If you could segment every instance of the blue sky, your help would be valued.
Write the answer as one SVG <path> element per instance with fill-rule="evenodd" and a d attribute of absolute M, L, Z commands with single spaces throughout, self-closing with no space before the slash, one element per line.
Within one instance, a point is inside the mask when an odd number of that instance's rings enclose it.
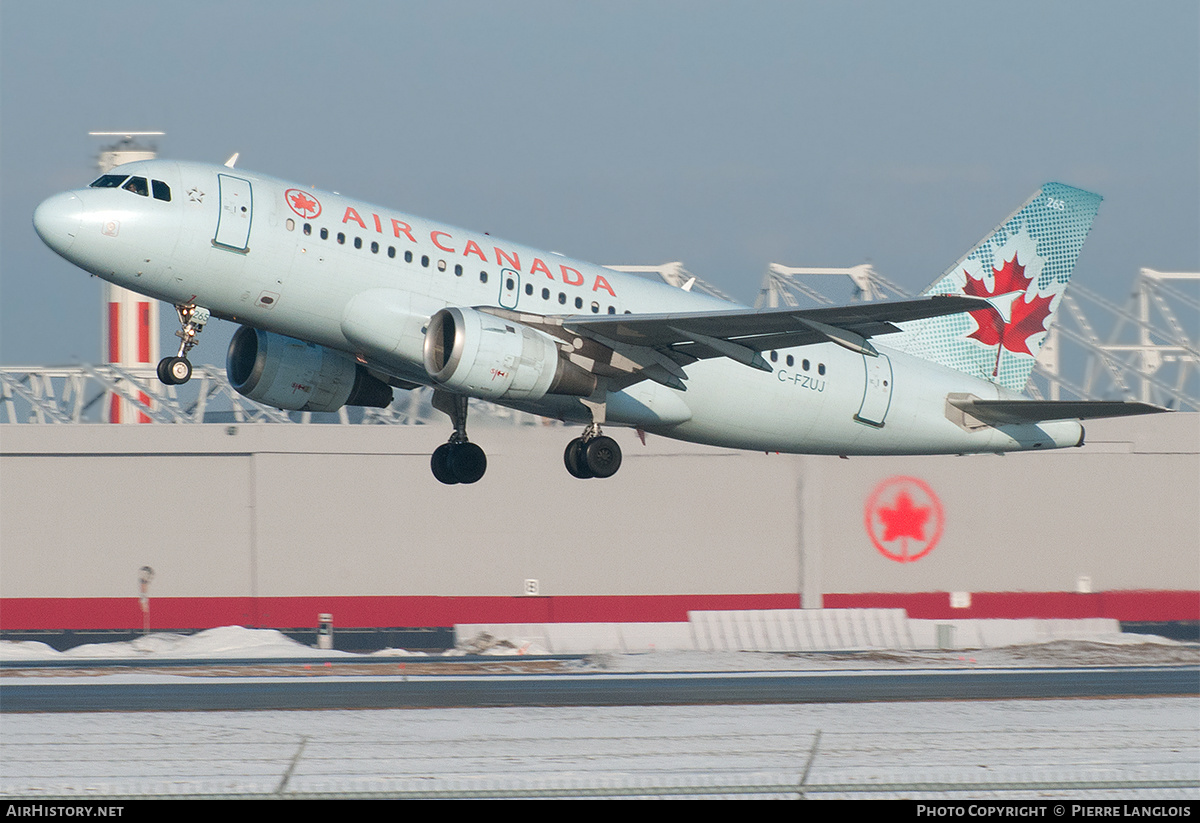
<path fill-rule="evenodd" d="M 100 285 L 41 245 L 29 219 L 41 198 L 91 181 L 100 144 L 88 130 L 163 130 L 162 156 L 222 162 L 236 150 L 244 167 L 602 263 L 655 263 L 676 260 L 744 302 L 752 302 L 767 264 L 846 266 L 865 262 L 911 290 L 929 283 L 1047 179 L 1099 191 L 1106 198 L 1075 273 L 1080 283 L 1120 301 L 1138 268 L 1200 270 L 1200 5 L 1193 0 L 1134 2 L 622 2 L 202 2 L 4 0 L 0 15 L 0 361 L 7 364 L 95 362 L 100 356 Z M 215 322 L 192 357 L 200 363 L 222 363 L 231 324 Z M 173 315 L 163 314 L 164 340 L 175 330 Z"/>

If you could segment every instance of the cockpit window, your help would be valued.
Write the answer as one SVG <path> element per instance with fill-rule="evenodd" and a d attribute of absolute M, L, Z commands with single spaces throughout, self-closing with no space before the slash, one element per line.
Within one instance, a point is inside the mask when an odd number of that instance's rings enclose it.
<path fill-rule="evenodd" d="M 123 187 L 125 189 L 141 196 L 149 196 L 149 190 L 146 178 L 142 177 L 131 177 Z"/>
<path fill-rule="evenodd" d="M 161 181 L 152 180 L 153 198 L 163 201 L 169 202 L 171 199 L 171 193 L 168 185 Z"/>
<path fill-rule="evenodd" d="M 127 175 L 119 175 L 107 174 L 102 176 L 90 184 L 90 187 L 99 188 L 117 188 L 127 179 Z"/>

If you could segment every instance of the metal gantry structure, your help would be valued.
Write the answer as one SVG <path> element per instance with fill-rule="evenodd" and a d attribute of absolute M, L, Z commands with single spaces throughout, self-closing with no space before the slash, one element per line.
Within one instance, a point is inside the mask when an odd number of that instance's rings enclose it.
<path fill-rule="evenodd" d="M 443 425 L 446 418 L 432 408 L 432 390 L 425 388 L 396 392 L 396 399 L 386 408 L 344 408 L 332 413 L 288 412 L 254 402 L 232 388 L 223 369 L 199 365 L 194 367 L 192 379 L 184 385 L 167 386 L 160 383 L 153 369 L 127 369 L 109 364 L 54 367 L 0 366 L 0 422 L 13 424 L 86 423 L 102 422 L 101 410 L 108 396 L 116 395 L 127 401 L 151 423 L 291 423 L 295 424 L 324 423 L 347 425 Z M 549 423 L 542 418 L 479 401 L 471 400 L 471 413 L 501 424 L 528 425 Z"/>
<path fill-rule="evenodd" d="M 1124 306 L 1073 282 L 1025 390 L 1037 398 L 1117 399 L 1138 400 L 1178 410 L 1200 410 L 1200 272 L 1160 272 L 1145 267 L 1138 272 Z M 152 423 L 329 423 L 347 425 L 425 425 L 445 422 L 432 406 L 432 390 L 424 388 L 398 392 L 392 404 L 383 409 L 345 409 L 326 414 L 286 412 L 256 403 L 234 391 L 222 369 L 197 365 L 188 384 L 164 387 L 151 369 L 106 365 L 0 367 L 0 423 L 100 423 L 106 396 L 118 395 Z M 845 268 L 797 268 L 771 262 L 764 277 L 756 308 L 835 304 L 829 293 L 850 286 L 850 301 L 910 297 L 908 292 L 866 264 Z M 655 275 L 673 286 L 730 300 L 722 291 L 688 272 L 681 262 L 653 266 L 609 266 L 615 270 Z M 517 425 L 550 424 L 546 419 L 473 399 L 471 412 L 495 422 Z"/>
<path fill-rule="evenodd" d="M 1061 399 L 1064 392 L 1080 400 L 1112 399 L 1139 400 L 1178 410 L 1200 410 L 1200 272 L 1161 272 L 1143 267 L 1133 281 L 1130 296 L 1122 306 L 1073 281 L 1069 288 L 1025 391 L 1037 398 Z M 794 268 L 771 262 L 764 277 L 755 308 L 800 307 L 805 299 L 818 306 L 837 302 L 828 296 L 830 276 L 847 279 L 852 287 L 850 301 L 866 301 L 913 296 L 866 264 L 845 268 Z"/>

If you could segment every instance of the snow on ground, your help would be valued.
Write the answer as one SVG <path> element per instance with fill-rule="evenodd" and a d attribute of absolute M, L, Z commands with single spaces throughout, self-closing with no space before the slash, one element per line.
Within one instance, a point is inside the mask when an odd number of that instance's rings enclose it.
<path fill-rule="evenodd" d="M 825 669 L 1044 666 L 1077 666 L 1200 663 L 1200 644 L 1181 643 L 1150 635 L 1115 633 L 1085 640 L 1059 640 L 988 649 L 947 651 L 906 651 L 879 649 L 866 651 L 828 652 L 730 652 L 666 651 L 624 654 L 606 653 L 590 655 L 578 665 L 582 670 L 637 671 L 779 671 Z M 40 661 L 226 659 L 265 658 L 363 660 L 407 656 L 431 657 L 422 653 L 389 648 L 369 655 L 319 650 L 292 640 L 278 631 L 233 626 L 210 629 L 192 635 L 155 633 L 131 641 L 82 645 L 61 653 L 40 642 L 0 641 L 0 661 L 34 663 Z M 460 656 L 468 652 L 495 655 L 535 656 L 545 651 L 534 646 L 516 647 L 502 643 L 448 651 L 444 656 Z"/>
<path fill-rule="evenodd" d="M 249 629 L 238 626 L 228 626 L 201 631 L 195 634 L 152 633 L 131 641 L 81 645 L 60 653 L 44 643 L 29 641 L 0 641 L 0 660 L 13 661 L 112 659 L 142 659 L 283 658 L 303 658 L 353 655 L 347 652 L 321 651 L 293 640 L 275 630 Z"/>

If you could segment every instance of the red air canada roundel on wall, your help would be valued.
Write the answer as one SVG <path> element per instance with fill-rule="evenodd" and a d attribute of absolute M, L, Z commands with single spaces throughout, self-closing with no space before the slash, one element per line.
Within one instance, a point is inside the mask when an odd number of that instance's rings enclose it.
<path fill-rule="evenodd" d="M 285 193 L 285 199 L 292 211 L 302 218 L 310 220 L 319 216 L 322 210 L 321 205 L 315 196 L 300 189 L 288 189 Z"/>
<path fill-rule="evenodd" d="M 914 477 L 897 476 L 886 479 L 878 485 L 867 500 L 865 508 L 865 526 L 872 542 L 879 552 L 889 559 L 898 562 L 913 562 L 923 557 L 931 551 L 941 537 L 944 525 L 944 513 L 939 499 L 927 483 Z"/>

